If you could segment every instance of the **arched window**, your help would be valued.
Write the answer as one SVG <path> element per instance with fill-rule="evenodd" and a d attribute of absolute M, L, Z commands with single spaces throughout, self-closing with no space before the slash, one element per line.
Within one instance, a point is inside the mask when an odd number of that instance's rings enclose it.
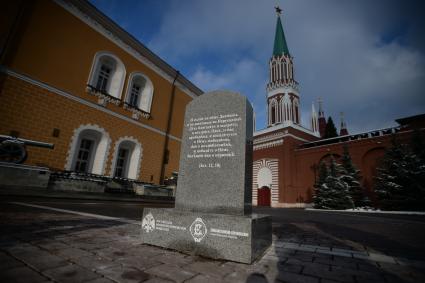
<path fill-rule="evenodd" d="M 288 119 L 288 108 L 286 103 L 282 104 L 284 105 L 284 121 L 287 121 Z"/>
<path fill-rule="evenodd" d="M 275 100 L 272 100 L 271 105 L 271 113 L 270 111 L 271 119 L 271 124 L 275 124 L 276 122 L 276 116 L 277 112 L 276 105 L 277 105 Z"/>
<path fill-rule="evenodd" d="M 285 121 L 285 113 L 283 111 L 284 107 L 283 106 L 283 97 L 281 97 L 279 101 L 279 122 L 281 122 Z"/>
<path fill-rule="evenodd" d="M 287 121 L 292 119 L 290 117 L 291 113 L 290 111 L 291 107 L 291 100 L 289 98 L 288 94 L 285 94 L 284 99 L 283 97 L 284 114 L 284 120 Z"/>
<path fill-rule="evenodd" d="M 293 121 L 298 124 L 299 124 L 299 107 L 298 100 L 294 99 L 294 103 L 293 101 L 294 107 L 294 116 Z"/>
<path fill-rule="evenodd" d="M 83 125 L 74 131 L 74 135 L 71 141 L 70 148 L 68 154 L 67 162 L 65 169 L 77 172 L 98 174 L 102 175 L 104 171 L 107 154 L 109 150 L 110 141 L 109 134 L 103 129 L 95 125 Z"/>
<path fill-rule="evenodd" d="M 132 73 L 129 79 L 129 83 L 127 88 L 126 103 L 131 106 L 136 107 L 146 112 L 150 113 L 153 95 L 153 85 L 150 79 L 146 76 L 141 73 Z"/>
<path fill-rule="evenodd" d="M 280 66 L 280 72 L 281 74 L 280 79 L 283 80 L 285 79 L 285 75 L 284 71 L 285 65 L 285 61 L 281 61 Z"/>
<path fill-rule="evenodd" d="M 93 62 L 88 84 L 91 89 L 98 92 L 105 93 L 112 96 L 116 98 L 121 98 L 121 95 L 123 88 L 126 71 L 124 65 L 120 59 L 114 55 L 108 52 L 98 52 L 95 56 Z"/>
<path fill-rule="evenodd" d="M 290 73 L 291 79 L 295 78 L 294 77 L 293 70 L 293 66 L 291 62 Z"/>
<path fill-rule="evenodd" d="M 142 148 L 140 143 L 135 139 L 131 137 L 123 137 L 118 140 L 115 145 L 114 154 L 112 161 L 112 163 L 110 175 L 114 177 L 126 178 L 131 179 L 137 179 L 139 175 L 141 159 L 142 159 Z"/>
<path fill-rule="evenodd" d="M 281 76 L 281 62 L 279 61 L 277 61 L 277 66 L 276 64 L 277 68 L 277 76 L 276 80 L 280 80 Z"/>
<path fill-rule="evenodd" d="M 299 124 L 299 108 L 296 104 L 295 109 L 296 123 Z"/>

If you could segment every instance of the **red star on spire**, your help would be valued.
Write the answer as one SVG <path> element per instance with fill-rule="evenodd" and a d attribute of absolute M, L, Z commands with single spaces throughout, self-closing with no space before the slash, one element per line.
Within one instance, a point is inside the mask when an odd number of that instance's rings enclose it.
<path fill-rule="evenodd" d="M 282 13 L 282 10 L 279 6 L 275 6 L 275 9 L 278 16 Z"/>

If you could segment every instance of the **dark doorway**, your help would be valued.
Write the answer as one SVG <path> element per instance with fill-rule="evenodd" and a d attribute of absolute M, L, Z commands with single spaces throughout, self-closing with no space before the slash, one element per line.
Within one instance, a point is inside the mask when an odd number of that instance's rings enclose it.
<path fill-rule="evenodd" d="M 269 187 L 265 186 L 264 186 L 258 189 L 258 198 L 257 205 L 260 206 L 265 206 L 270 207 L 271 203 L 271 191 Z"/>

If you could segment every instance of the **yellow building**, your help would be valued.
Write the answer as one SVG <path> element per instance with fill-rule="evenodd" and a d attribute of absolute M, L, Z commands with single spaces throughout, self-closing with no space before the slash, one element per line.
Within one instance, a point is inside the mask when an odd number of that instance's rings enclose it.
<path fill-rule="evenodd" d="M 27 164 L 46 166 L 54 170 L 65 170 L 128 178 L 146 182 L 161 183 L 163 179 L 178 169 L 185 106 L 194 98 L 202 94 L 201 90 L 88 2 L 79 0 L 48 0 L 26 1 L 2 2 L 0 32 L 0 134 L 52 143 L 56 146 L 53 150 L 29 146 Z"/>

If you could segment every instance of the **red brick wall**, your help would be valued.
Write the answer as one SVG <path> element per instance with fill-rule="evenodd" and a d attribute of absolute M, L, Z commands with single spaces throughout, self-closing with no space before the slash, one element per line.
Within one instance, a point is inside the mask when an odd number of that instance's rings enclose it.
<path fill-rule="evenodd" d="M 298 148 L 303 142 L 291 137 L 285 137 L 283 144 L 275 147 L 262 149 L 254 151 L 254 161 L 265 158 L 277 158 L 279 161 L 279 202 L 284 203 L 307 203 L 312 202 L 312 196 L 314 192 L 313 186 L 315 181 L 315 173 L 317 174 L 319 169 L 315 172 L 314 167 L 319 165 L 320 161 L 330 155 L 341 156 L 343 151 L 343 145 L 347 143 L 354 165 L 361 171 L 362 181 L 368 195 L 373 199 L 372 189 L 377 166 L 384 153 L 386 148 L 391 146 L 392 135 L 383 136 L 326 145 L 302 149 Z M 396 138 L 403 142 L 409 142 L 411 137 L 411 132 L 399 132 Z"/>

